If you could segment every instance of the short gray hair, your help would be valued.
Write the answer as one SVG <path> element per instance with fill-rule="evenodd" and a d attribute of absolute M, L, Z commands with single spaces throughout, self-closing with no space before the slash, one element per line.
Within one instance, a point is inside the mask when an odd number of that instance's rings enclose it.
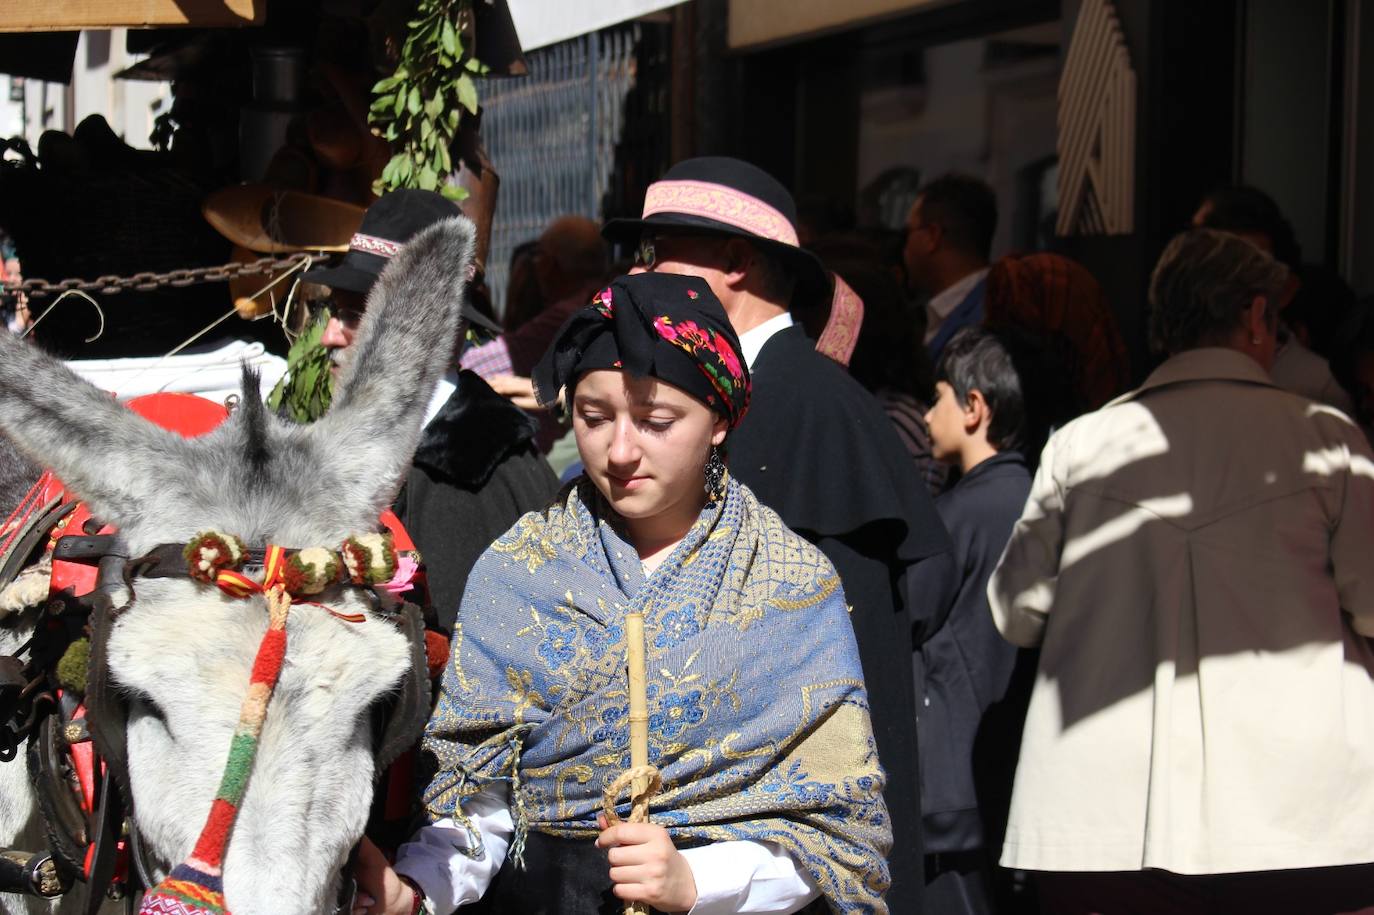
<path fill-rule="evenodd" d="M 1266 298 L 1270 320 L 1277 319 L 1277 298 L 1288 278 L 1288 269 L 1256 246 L 1238 236 L 1199 227 L 1179 234 L 1167 245 L 1152 274 L 1149 295 L 1151 309 L 1149 325 L 1150 341 L 1155 349 L 1171 355 L 1189 349 L 1223 343 L 1239 325 L 1241 312 L 1259 295 Z"/>

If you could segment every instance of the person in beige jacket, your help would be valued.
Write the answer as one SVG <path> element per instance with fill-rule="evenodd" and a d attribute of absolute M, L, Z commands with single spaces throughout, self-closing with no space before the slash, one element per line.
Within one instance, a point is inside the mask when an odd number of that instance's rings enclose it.
<path fill-rule="evenodd" d="M 1063 427 L 1047 444 L 1028 502 L 987 591 L 1001 635 L 1017 645 L 1042 649 L 1025 729 L 1001 864 L 1036 872 L 1046 913 L 1343 912 L 1374 905 L 1374 600 L 1374 460 L 1359 429 L 1342 413 L 1275 388 L 1267 372 L 1276 349 L 1275 299 L 1286 269 L 1241 238 L 1196 228 L 1173 240 L 1155 268 L 1150 290 L 1152 342 L 1170 356 L 1139 389 Z"/>

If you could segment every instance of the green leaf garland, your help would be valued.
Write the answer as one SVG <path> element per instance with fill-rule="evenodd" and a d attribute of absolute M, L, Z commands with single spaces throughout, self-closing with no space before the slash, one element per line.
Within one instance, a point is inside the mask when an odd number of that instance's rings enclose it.
<path fill-rule="evenodd" d="M 445 182 L 454 167 L 450 151 L 464 112 L 475 115 L 479 106 L 475 76 L 488 72 L 464 44 L 463 24 L 472 14 L 472 0 L 417 0 L 394 73 L 374 84 L 369 119 L 375 134 L 390 142 L 393 154 L 373 188 L 377 194 L 401 188 L 437 190 L 450 200 L 463 200 L 467 195 L 466 189 Z"/>
<path fill-rule="evenodd" d="M 288 370 L 269 395 L 267 402 L 270 409 L 283 414 L 295 422 L 305 424 L 319 419 L 328 410 L 332 397 L 331 359 L 322 342 L 322 337 L 329 318 L 328 310 L 321 308 L 288 351 Z"/>

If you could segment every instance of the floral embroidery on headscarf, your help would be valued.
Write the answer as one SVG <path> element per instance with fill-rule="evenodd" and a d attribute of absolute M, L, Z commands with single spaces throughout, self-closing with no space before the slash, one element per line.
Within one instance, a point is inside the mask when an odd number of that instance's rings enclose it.
<path fill-rule="evenodd" d="M 720 303 L 702 278 L 674 274 L 642 273 L 618 278 L 593 296 L 589 306 L 571 315 L 532 374 L 537 397 L 544 403 L 552 403 L 566 387 L 589 369 L 613 367 L 638 375 L 652 375 L 678 387 L 722 414 L 734 429 L 746 413 L 750 397 L 749 373 L 741 358 L 738 340 Z"/>
<path fill-rule="evenodd" d="M 735 392 L 744 382 L 741 364 L 732 346 L 722 335 L 708 328 L 703 328 L 693 321 L 687 320 L 675 324 L 670 316 L 661 315 L 654 318 L 653 327 L 662 338 L 676 346 L 698 361 L 703 372 L 725 402 L 730 402 Z"/>
<path fill-rule="evenodd" d="M 605 317 L 609 319 L 613 317 L 614 309 L 612 292 L 610 287 L 606 287 L 597 293 L 593 298 L 591 305 Z"/>

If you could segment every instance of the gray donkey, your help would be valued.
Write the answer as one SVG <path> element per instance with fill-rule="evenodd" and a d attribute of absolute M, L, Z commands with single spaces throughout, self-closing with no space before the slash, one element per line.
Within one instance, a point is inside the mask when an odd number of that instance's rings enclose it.
<path fill-rule="evenodd" d="M 23 754 L 8 763 L 0 762 L 0 847 L 37 851 L 45 847 L 45 831 Z M 0 519 L 7 517 L 20 503 L 41 472 L 41 468 L 18 451 L 6 436 L 0 433 Z M 12 600 L 13 593 L 22 589 L 5 589 L 4 599 L 0 599 L 0 655 L 11 655 L 32 636 L 35 614 L 29 600 Z M 12 895 L 0 895 L 0 913 L 7 915 L 28 915 L 57 909 L 44 901 Z M 65 910 L 76 911 L 70 904 Z"/>
<path fill-rule="evenodd" d="M 187 542 L 206 529 L 237 535 L 248 547 L 336 548 L 351 534 L 371 531 L 397 489 L 419 438 L 425 406 L 452 353 L 473 241 L 472 224 L 454 217 L 417 235 L 388 265 L 370 295 L 355 348 L 331 412 L 310 427 L 287 424 L 264 410 L 255 379 L 246 370 L 242 404 L 220 428 L 191 440 L 147 422 L 30 345 L 0 333 L 0 428 L 31 458 L 50 468 L 103 519 L 118 526 L 121 552 L 137 558 L 159 544 Z M 224 900 L 235 915 L 284 915 L 333 911 L 345 858 L 364 830 L 376 774 L 371 709 L 400 685 L 414 658 L 411 641 L 354 589 L 335 586 L 289 611 L 285 662 L 269 705 L 256 757 L 223 863 Z M 134 600 L 109 631 L 108 663 L 114 686 L 129 702 L 127 740 L 128 771 L 138 829 L 158 858 L 171 865 L 187 857 L 211 809 L 268 617 L 261 595 L 242 600 L 186 577 L 134 578 Z"/>

